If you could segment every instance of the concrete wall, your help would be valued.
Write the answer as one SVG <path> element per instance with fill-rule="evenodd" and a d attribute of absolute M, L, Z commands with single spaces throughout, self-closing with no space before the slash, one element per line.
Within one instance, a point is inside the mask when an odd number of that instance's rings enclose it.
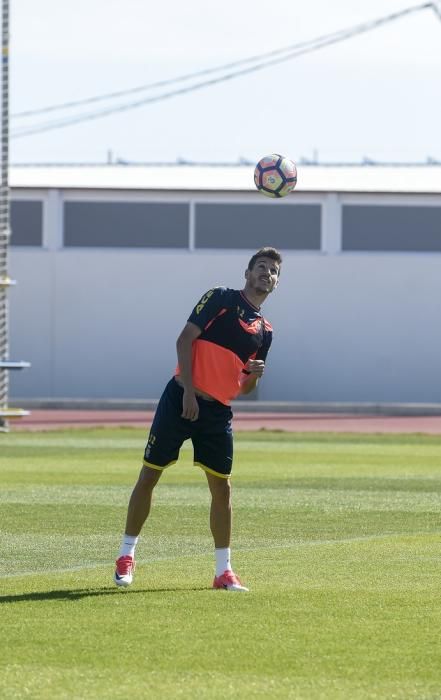
<path fill-rule="evenodd" d="M 32 368 L 10 376 L 10 398 L 158 398 L 176 363 L 175 340 L 193 306 L 204 291 L 217 284 L 242 288 L 245 269 L 252 250 L 194 250 L 62 248 L 59 193 L 45 193 L 44 248 L 17 247 L 11 249 L 11 276 L 19 282 L 10 292 L 11 359 L 31 361 Z M 267 371 L 259 389 L 259 399 L 291 401 L 405 402 L 441 402 L 441 253 L 386 252 L 341 252 L 341 203 L 379 201 L 376 197 L 322 195 L 322 250 L 317 252 L 285 251 L 280 287 L 267 301 L 263 311 L 274 327 L 274 343 L 268 359 Z M 393 204 L 400 200 L 398 196 L 387 198 Z"/>

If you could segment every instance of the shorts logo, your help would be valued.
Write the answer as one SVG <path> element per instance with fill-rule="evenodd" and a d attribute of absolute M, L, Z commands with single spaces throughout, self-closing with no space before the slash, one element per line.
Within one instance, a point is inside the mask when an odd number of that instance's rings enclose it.
<path fill-rule="evenodd" d="M 146 459 L 150 456 L 152 446 L 154 445 L 156 441 L 156 436 L 150 433 L 145 451 L 145 457 Z"/>

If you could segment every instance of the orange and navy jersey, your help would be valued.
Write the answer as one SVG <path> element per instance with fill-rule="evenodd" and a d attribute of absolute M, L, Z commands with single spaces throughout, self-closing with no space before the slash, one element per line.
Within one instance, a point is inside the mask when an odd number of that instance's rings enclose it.
<path fill-rule="evenodd" d="M 240 393 L 241 383 L 244 378 L 243 371 L 248 360 L 253 359 L 265 360 L 272 341 L 272 327 L 263 317 L 257 308 L 250 303 L 241 291 L 222 287 L 217 287 L 207 292 L 195 306 L 188 320 L 199 327 L 203 333 L 193 342 L 192 355 L 192 369 L 193 383 L 196 388 L 212 396 L 222 403 L 227 405 Z"/>

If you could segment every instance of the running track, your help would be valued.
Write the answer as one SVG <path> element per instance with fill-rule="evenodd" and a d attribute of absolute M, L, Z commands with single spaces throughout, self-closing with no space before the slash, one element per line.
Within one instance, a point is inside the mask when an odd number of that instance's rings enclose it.
<path fill-rule="evenodd" d="M 273 413 L 237 412 L 234 419 L 233 426 L 236 431 L 277 430 L 296 432 L 332 432 L 341 433 L 346 432 L 369 433 L 412 433 L 441 434 L 441 416 L 394 416 L 329 413 Z M 112 426 L 124 426 L 149 428 L 153 415 L 152 411 L 126 410 L 76 410 L 34 409 L 30 415 L 10 422 L 11 431 L 28 430 L 48 430 L 77 427 Z"/>

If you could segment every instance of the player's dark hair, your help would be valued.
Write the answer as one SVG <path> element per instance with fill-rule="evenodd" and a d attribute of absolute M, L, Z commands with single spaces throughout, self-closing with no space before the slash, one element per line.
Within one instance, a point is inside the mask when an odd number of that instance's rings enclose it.
<path fill-rule="evenodd" d="M 262 257 L 266 257 L 271 259 L 278 263 L 279 267 L 279 276 L 280 274 L 280 269 L 282 262 L 282 257 L 279 251 L 272 247 L 264 247 L 260 249 L 253 255 L 248 264 L 248 270 L 252 270 L 257 259 Z"/>

